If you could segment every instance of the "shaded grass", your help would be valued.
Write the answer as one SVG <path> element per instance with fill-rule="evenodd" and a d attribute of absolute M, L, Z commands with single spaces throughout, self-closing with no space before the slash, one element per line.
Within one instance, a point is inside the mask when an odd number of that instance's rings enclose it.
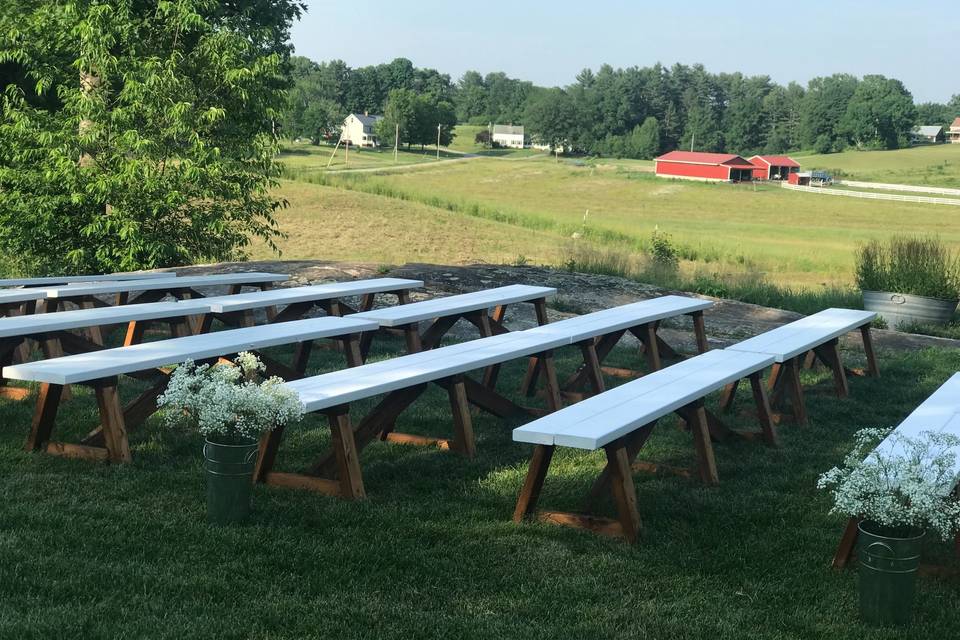
<path fill-rule="evenodd" d="M 793 156 L 803 165 L 804 170 L 815 169 L 826 170 L 836 176 L 867 181 L 930 186 L 960 187 L 960 145 L 943 144 L 888 151 L 871 151 L 867 152 L 851 151 L 836 154 Z"/>
<path fill-rule="evenodd" d="M 354 504 L 302 492 L 256 487 L 254 520 L 247 526 L 219 529 L 205 525 L 199 437 L 162 428 L 155 419 L 131 436 L 135 462 L 128 466 L 100 466 L 21 451 L 32 406 L 28 403 L 0 402 L 0 626 L 0 637 L 301 638 L 851 638 L 902 639 L 901 631 L 869 631 L 857 622 L 854 574 L 826 568 L 843 522 L 828 514 L 829 500 L 813 488 L 816 475 L 840 461 L 856 428 L 896 423 L 960 366 L 960 353 L 933 350 L 903 354 L 881 353 L 884 380 L 853 379 L 851 398 L 843 402 L 822 391 L 829 386 L 822 372 L 804 372 L 807 383 L 821 383 L 808 397 L 812 420 L 808 428 L 782 427 L 783 449 L 771 450 L 754 443 L 730 442 L 715 446 L 722 484 L 711 490 L 675 477 L 638 476 L 635 482 L 647 537 L 635 547 L 585 533 L 541 524 L 513 525 L 509 520 L 531 448 L 510 441 L 510 425 L 482 414 L 476 420 L 479 456 L 469 461 L 448 452 L 383 443 L 372 444 L 362 455 L 369 500 Z M 543 507 L 574 509 L 603 463 L 600 454 L 560 450 L 544 490 Z M 924 578 L 919 584 L 917 625 L 909 631 L 911 639 L 956 637 L 956 583 Z M 328 442 L 327 429 L 316 416 L 289 432 L 280 460 L 284 470 L 302 468 Z M 431 390 L 398 424 L 398 429 L 435 435 L 451 433 L 444 394 Z M 693 457 L 689 436 L 663 421 L 643 455 L 664 463 L 687 464 Z M 81 389 L 61 414 L 61 437 L 77 437 L 95 420 L 92 396 Z M 316 350 L 311 371 L 341 367 L 339 353 Z M 524 363 L 504 368 L 501 389 L 516 389 Z M 398 353 L 400 344 L 386 340 L 375 347 L 377 359 Z M 577 362 L 568 349 L 558 353 L 561 372 L 570 372 Z M 611 364 L 636 365 L 635 353 L 618 349 Z M 750 427 L 750 420 L 734 416 L 733 426 Z"/>

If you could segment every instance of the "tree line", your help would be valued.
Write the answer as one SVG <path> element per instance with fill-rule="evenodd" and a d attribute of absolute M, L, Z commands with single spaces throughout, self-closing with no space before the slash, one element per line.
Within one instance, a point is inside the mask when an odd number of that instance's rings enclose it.
<path fill-rule="evenodd" d="M 789 152 L 807 148 L 824 154 L 845 149 L 890 149 L 908 145 L 911 127 L 918 124 L 947 124 L 960 114 L 960 94 L 945 104 L 917 103 L 901 81 L 879 75 L 857 76 L 842 74 L 814 78 L 805 85 L 792 82 L 783 87 L 766 76 L 746 76 L 740 73 L 709 73 L 702 64 L 617 68 L 605 65 L 596 70 L 585 69 L 566 87 L 545 88 L 498 73 L 466 72 L 457 82 L 434 69 L 419 69 L 402 57 L 387 64 L 352 69 L 340 60 L 322 63 L 294 57 L 295 84 L 285 125 L 286 134 L 315 139 L 336 135 L 343 118 L 352 111 L 403 112 L 407 115 L 381 124 L 389 141 L 398 123 L 415 122 L 417 112 L 432 121 L 408 127 L 414 133 L 403 141 L 427 145 L 436 139 L 436 126 L 442 116 L 445 127 L 451 121 L 476 124 L 499 123 L 523 124 L 533 140 L 583 153 L 623 157 L 647 158 L 677 148 L 745 154 Z M 419 110 L 412 106 L 414 95 L 420 103 Z"/>

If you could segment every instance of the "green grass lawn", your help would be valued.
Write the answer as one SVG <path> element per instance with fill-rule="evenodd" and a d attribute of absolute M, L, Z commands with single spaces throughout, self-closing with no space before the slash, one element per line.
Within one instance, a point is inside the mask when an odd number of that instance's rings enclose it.
<path fill-rule="evenodd" d="M 435 147 L 422 149 L 415 147 L 398 150 L 396 161 L 392 149 L 382 148 L 377 149 L 350 147 L 348 159 L 346 149 L 342 146 L 334 152 L 334 145 L 325 144 L 315 145 L 308 142 L 298 142 L 286 141 L 283 146 L 279 159 L 290 172 L 294 174 L 351 169 L 385 168 L 400 165 L 414 165 L 437 160 Z M 440 159 L 460 158 L 460 154 L 452 154 L 441 149 Z"/>
<path fill-rule="evenodd" d="M 960 145 L 945 144 L 941 145 L 922 146 L 899 150 L 861 152 L 857 151 L 820 155 L 798 155 L 792 156 L 803 166 L 802 170 L 821 169 L 831 172 L 838 176 L 857 180 L 929 186 L 960 187 Z"/>
<path fill-rule="evenodd" d="M 324 184 L 406 199 L 510 223 L 522 229 L 548 232 L 560 245 L 569 245 L 572 234 L 610 246 L 645 247 L 654 228 L 671 235 L 692 268 L 702 267 L 721 274 L 762 273 L 768 280 L 781 285 L 811 287 L 827 284 L 851 285 L 853 276 L 853 253 L 859 242 L 896 233 L 932 232 L 960 248 L 960 229 L 944 206 L 893 202 L 868 201 L 791 192 L 772 185 L 707 184 L 658 178 L 639 165 L 633 170 L 621 163 L 559 162 L 547 158 L 524 161 L 478 160 L 401 174 L 322 176 Z M 540 253 L 538 244 L 544 236 L 531 237 L 529 255 Z"/>
<path fill-rule="evenodd" d="M 497 638 L 763 638 L 900 639 L 904 631 L 870 631 L 857 622 L 855 574 L 827 568 L 842 526 L 841 517 L 828 515 L 829 499 L 814 488 L 817 475 L 841 460 L 857 428 L 897 423 L 960 366 L 957 351 L 932 351 L 880 354 L 883 379 L 853 379 L 851 399 L 835 399 L 823 372 L 805 373 L 811 419 L 808 427 L 783 426 L 780 450 L 740 441 L 715 445 L 722 485 L 712 489 L 679 477 L 639 475 L 635 481 L 646 537 L 636 546 L 574 530 L 541 524 L 514 525 L 509 518 L 526 469 L 530 446 L 511 442 L 511 424 L 481 414 L 476 420 L 479 456 L 468 461 L 450 452 L 385 443 L 372 444 L 361 457 L 369 499 L 355 504 L 298 491 L 256 487 L 253 522 L 243 527 L 217 528 L 206 526 L 200 437 L 164 428 L 156 418 L 132 434 L 133 464 L 109 467 L 21 451 L 32 411 L 31 402 L 0 401 L 0 637 L 7 638 Z M 960 636 L 956 582 L 922 578 L 919 584 L 917 621 L 909 638 L 938 640 Z M 541 503 L 545 508 L 576 509 L 602 464 L 601 454 L 558 451 Z M 326 446 L 329 434 L 321 419 L 312 417 L 289 431 L 278 464 L 284 470 L 299 470 Z M 397 422 L 399 430 L 446 436 L 451 428 L 445 396 L 434 389 Z M 651 439 L 642 457 L 670 464 L 688 464 L 694 457 L 690 437 L 665 419 Z M 59 438 L 80 437 L 96 420 L 92 395 L 81 388 L 60 414 Z M 339 353 L 317 350 L 310 370 L 323 371 L 342 366 Z M 516 389 L 524 363 L 514 363 L 503 371 L 501 390 Z M 570 372 L 577 362 L 570 351 L 558 353 L 560 372 Z M 386 340 L 374 351 L 377 359 L 397 353 L 400 345 Z M 613 364 L 635 365 L 635 352 L 615 351 Z M 734 417 L 733 426 L 752 427 L 749 419 Z M 931 545 L 930 553 L 943 553 L 946 545 Z"/>

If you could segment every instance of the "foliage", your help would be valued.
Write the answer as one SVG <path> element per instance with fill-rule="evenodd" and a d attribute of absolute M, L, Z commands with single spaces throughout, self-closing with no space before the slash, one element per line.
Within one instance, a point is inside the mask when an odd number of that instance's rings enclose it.
<path fill-rule="evenodd" d="M 879 75 L 867 75 L 858 84 L 847 105 L 846 111 L 839 125 L 839 130 L 843 132 L 857 148 L 876 148 L 895 149 L 909 145 L 909 132 L 916 119 L 916 112 L 911 95 L 899 80 L 889 79 Z"/>
<path fill-rule="evenodd" d="M 409 89 L 394 89 L 389 95 L 383 117 L 377 124 L 377 135 L 383 141 L 391 141 L 398 135 L 400 144 L 436 145 L 439 125 L 440 141 L 441 146 L 448 146 L 453 139 L 456 120 L 453 106 L 447 102 L 436 103 L 428 96 L 420 95 Z"/>
<path fill-rule="evenodd" d="M 250 0 L 225 4 L 207 0 L 150 3 L 85 1 L 70 3 L 7 0 L 0 11 L 0 63 L 14 67 L 0 98 L 0 238 L 9 252 L 21 256 L 30 271 L 44 272 L 129 270 L 242 257 L 252 235 L 269 242 L 277 236 L 272 214 L 283 204 L 269 194 L 279 170 L 271 124 L 284 104 L 288 28 L 303 6 L 291 0 L 266 3 Z"/>
<path fill-rule="evenodd" d="M 670 235 L 655 229 L 650 238 L 649 249 L 650 254 L 656 264 L 665 267 L 676 269 L 679 263 L 679 255 L 677 250 L 673 244 Z"/>
<path fill-rule="evenodd" d="M 960 297 L 960 261 L 940 239 L 933 237 L 894 236 L 885 243 L 875 240 L 863 244 L 858 248 L 856 256 L 856 282 L 860 289 L 870 291 L 884 291 L 951 300 Z"/>
<path fill-rule="evenodd" d="M 914 437 L 889 429 L 862 429 L 854 435 L 855 444 L 841 466 L 832 468 L 819 477 L 817 487 L 830 490 L 835 502 L 831 512 L 851 517 L 859 517 L 890 530 L 932 530 L 946 541 L 960 529 L 960 503 L 953 498 L 952 491 L 957 481 L 957 451 L 960 447 L 960 439 L 951 434 L 924 430 Z"/>
<path fill-rule="evenodd" d="M 266 368 L 255 355 L 243 351 L 234 361 L 235 366 L 221 364 L 197 366 L 190 360 L 177 367 L 171 376 L 166 390 L 157 400 L 157 406 L 163 410 L 167 423 L 172 426 L 187 424 L 206 438 L 226 442 L 259 437 L 262 433 L 299 421 L 305 410 L 296 392 L 284 386 L 281 377 L 271 377 L 261 382 L 256 381 Z"/>
<path fill-rule="evenodd" d="M 489 129 L 482 129 L 476 133 L 474 140 L 475 144 L 486 146 L 490 146 L 492 143 L 492 137 Z"/>

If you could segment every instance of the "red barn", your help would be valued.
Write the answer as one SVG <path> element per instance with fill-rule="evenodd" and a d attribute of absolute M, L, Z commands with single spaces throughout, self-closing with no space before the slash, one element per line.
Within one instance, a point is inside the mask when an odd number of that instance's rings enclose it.
<path fill-rule="evenodd" d="M 655 159 L 655 171 L 657 175 L 676 178 L 709 181 L 750 181 L 756 168 L 751 162 L 735 154 L 677 151 L 671 151 Z"/>
<path fill-rule="evenodd" d="M 799 172 L 800 166 L 796 161 L 789 157 L 781 155 L 773 156 L 762 156 L 758 155 L 750 158 L 750 162 L 756 167 L 753 172 L 754 179 L 763 180 L 787 180 L 790 174 Z"/>

